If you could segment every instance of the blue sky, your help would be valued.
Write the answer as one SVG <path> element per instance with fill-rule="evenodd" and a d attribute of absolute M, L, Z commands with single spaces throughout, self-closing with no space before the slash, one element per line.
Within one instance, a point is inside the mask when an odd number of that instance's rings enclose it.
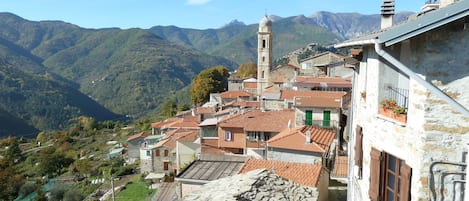
<path fill-rule="evenodd" d="M 106 28 L 110 27 L 131 28 L 135 27 L 144 28 L 149 28 L 156 25 L 174 25 L 179 27 L 201 29 L 218 28 L 236 19 L 247 24 L 258 23 L 265 13 L 285 17 L 300 15 L 309 16 L 318 11 L 343 12 L 356 12 L 364 14 L 379 14 L 382 0 L 357 0 L 353 1 L 339 0 L 0 0 L 0 12 L 10 12 L 32 21 L 47 20 L 60 20 L 88 28 Z M 396 11 L 410 11 L 417 12 L 426 0 L 396 0 Z"/>

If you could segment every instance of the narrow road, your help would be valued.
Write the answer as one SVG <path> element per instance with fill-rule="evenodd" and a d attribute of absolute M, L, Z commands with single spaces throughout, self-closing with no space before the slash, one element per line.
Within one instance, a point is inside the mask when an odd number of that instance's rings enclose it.
<path fill-rule="evenodd" d="M 164 182 L 158 190 L 157 194 L 154 198 L 153 201 L 172 201 L 177 200 L 176 191 L 176 183 L 174 182 Z"/>

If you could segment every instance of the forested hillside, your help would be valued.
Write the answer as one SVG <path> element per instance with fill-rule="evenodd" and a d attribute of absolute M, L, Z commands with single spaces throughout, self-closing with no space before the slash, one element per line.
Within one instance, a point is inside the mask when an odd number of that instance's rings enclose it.
<path fill-rule="evenodd" d="M 0 59 L 4 62 L 1 71 L 5 81 L 0 86 L 3 91 L 15 92 L 19 96 L 28 98 L 24 100 L 25 107 L 19 108 L 12 105 L 23 103 L 17 100 L 2 102 L 3 107 L 12 115 L 23 120 L 40 129 L 57 129 L 65 126 L 67 119 L 79 115 L 88 115 L 101 119 L 111 111 L 117 114 L 138 117 L 150 113 L 161 104 L 164 100 L 189 84 L 194 76 L 203 69 L 218 65 L 222 65 L 232 69 L 236 68 L 237 64 L 224 58 L 211 56 L 200 51 L 181 46 L 160 38 L 143 29 L 85 29 L 68 23 L 57 21 L 43 21 L 39 22 L 29 21 L 9 13 L 0 13 Z M 17 86 L 11 86 L 5 83 L 12 80 L 26 82 L 24 86 L 32 88 L 28 90 Z M 46 104 L 30 108 L 28 104 L 33 100 Z M 41 110 L 40 115 L 23 114 L 27 111 Z M 107 113 L 96 109 L 94 100 L 101 105 L 101 109 L 107 108 Z M 91 113 L 85 108 L 94 108 L 95 113 Z M 2 96 L 6 101 L 12 94 Z M 13 107 L 19 111 L 12 112 L 8 109 Z M 30 83 L 38 86 L 38 88 L 31 87 Z M 61 89 L 53 89 L 52 85 Z"/>

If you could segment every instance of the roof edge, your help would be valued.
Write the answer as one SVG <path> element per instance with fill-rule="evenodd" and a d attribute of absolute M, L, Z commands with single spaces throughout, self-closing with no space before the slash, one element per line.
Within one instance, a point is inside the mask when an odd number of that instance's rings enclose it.
<path fill-rule="evenodd" d="M 349 42 L 345 41 L 345 42 L 334 45 L 334 48 L 341 48 L 355 46 L 372 45 L 376 43 L 376 39 L 365 39 L 367 40 L 350 41 Z"/>

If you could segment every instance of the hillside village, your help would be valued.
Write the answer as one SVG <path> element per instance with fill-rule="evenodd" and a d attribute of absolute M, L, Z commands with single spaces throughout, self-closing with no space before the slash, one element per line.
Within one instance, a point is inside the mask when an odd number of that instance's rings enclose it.
<path fill-rule="evenodd" d="M 329 52 L 325 52 L 300 61 L 299 65 L 290 64 L 272 67 L 272 23 L 267 16 L 260 21 L 258 35 L 258 78 L 240 79 L 233 77 L 229 79 L 228 91 L 211 94 L 209 102 L 187 111 L 178 113 L 176 117 L 153 123 L 151 134 L 141 133 L 129 138 L 129 144 L 137 144 L 132 149 L 129 145 L 129 158 L 140 159 L 140 171 L 148 173 L 147 178 L 157 183 L 174 179 L 174 198 L 186 200 L 217 200 L 219 191 L 224 200 L 236 200 L 243 191 L 225 183 L 241 180 L 244 173 L 262 175 L 251 170 L 265 169 L 289 182 L 307 187 L 309 193 L 265 193 L 259 189 L 249 200 L 333 200 L 328 189 L 333 186 L 347 186 L 346 200 L 463 200 L 469 188 L 465 182 L 469 128 L 467 87 L 469 73 L 466 59 L 468 39 L 467 29 L 469 6 L 468 1 L 453 2 L 449 1 L 429 2 L 423 7 L 423 11 L 401 24 L 393 26 L 394 2 L 385 0 L 382 5 L 382 30 L 337 44 L 336 48 L 350 48 L 350 56 L 346 57 Z M 274 187 L 278 184 L 262 183 Z M 306 197 L 297 198 L 298 194 Z"/>
<path fill-rule="evenodd" d="M 226 91 L 210 94 L 209 101 L 178 113 L 173 117 L 151 123 L 151 132 L 130 132 L 124 147 L 116 141 L 106 141 L 112 147 L 106 155 L 108 159 L 117 158 L 125 160 L 125 166 L 136 167 L 128 172 L 140 172 L 154 194 L 150 200 L 305 200 L 323 201 L 348 200 L 392 201 L 449 200 L 456 201 L 469 200 L 468 163 L 469 153 L 469 48 L 469 0 L 451 0 L 427 1 L 421 11 L 400 24 L 393 24 L 395 0 L 383 0 L 381 7 L 381 30 L 338 43 L 333 47 L 348 51 L 347 57 L 328 50 L 297 61 L 292 60 L 286 64 L 273 66 L 273 21 L 266 15 L 261 19 L 257 32 L 257 77 L 240 78 L 231 73 Z M 115 193 L 126 188 L 123 177 L 111 181 L 103 192 L 90 194 L 85 200 L 115 200 Z M 38 149 L 50 147 L 38 143 Z M 94 156 L 78 153 L 83 158 Z M 92 184 L 105 182 L 97 179 Z"/>

